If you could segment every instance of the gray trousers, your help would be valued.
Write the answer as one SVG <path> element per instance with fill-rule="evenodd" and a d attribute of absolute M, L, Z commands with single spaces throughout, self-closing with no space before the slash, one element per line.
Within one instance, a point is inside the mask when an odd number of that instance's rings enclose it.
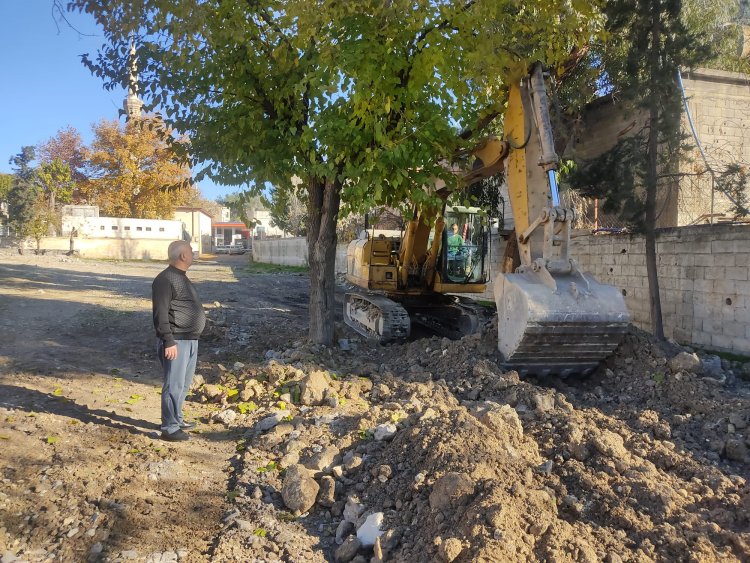
<path fill-rule="evenodd" d="M 177 357 L 173 360 L 167 360 L 164 356 L 164 342 L 159 339 L 157 345 L 157 353 L 163 369 L 163 382 L 161 398 L 161 431 L 168 433 L 172 433 L 178 430 L 183 422 L 183 405 L 190 388 L 196 368 L 198 347 L 198 340 L 177 340 Z"/>

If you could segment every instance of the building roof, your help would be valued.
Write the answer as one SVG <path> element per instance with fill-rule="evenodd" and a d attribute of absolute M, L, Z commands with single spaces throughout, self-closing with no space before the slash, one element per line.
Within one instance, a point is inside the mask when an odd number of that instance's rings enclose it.
<path fill-rule="evenodd" d="M 183 206 L 179 206 L 175 208 L 175 212 L 197 212 L 195 211 L 202 213 L 208 217 L 211 218 L 213 217 L 206 211 L 201 208 L 195 207 Z"/>

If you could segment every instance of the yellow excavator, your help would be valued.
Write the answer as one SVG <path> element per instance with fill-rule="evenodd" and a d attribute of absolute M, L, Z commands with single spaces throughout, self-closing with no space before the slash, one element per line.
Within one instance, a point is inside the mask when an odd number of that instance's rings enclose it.
<path fill-rule="evenodd" d="M 504 123 L 504 139 L 488 138 L 473 150 L 474 164 L 470 170 L 458 171 L 459 188 L 504 171 L 514 220 L 519 264 L 512 272 L 496 272 L 494 280 L 494 294 L 498 318 L 498 346 L 506 366 L 524 374 L 564 376 L 591 371 L 616 348 L 628 326 L 629 316 L 622 296 L 616 288 L 599 283 L 590 275 L 582 272 L 569 253 L 571 229 L 576 213 L 560 204 L 556 173 L 559 159 L 555 151 L 542 66 L 537 62 L 528 74 L 511 85 Z M 489 226 L 486 213 L 478 208 L 450 207 L 445 204 L 451 192 L 440 180 L 433 188 L 443 201 L 442 209 L 417 209 L 400 236 L 362 236 L 347 247 L 347 280 L 361 290 L 345 294 L 344 321 L 362 335 L 384 343 L 408 339 L 412 320 L 451 338 L 459 338 L 478 330 L 478 306 L 469 299 L 452 294 L 484 294 L 489 280 Z"/>

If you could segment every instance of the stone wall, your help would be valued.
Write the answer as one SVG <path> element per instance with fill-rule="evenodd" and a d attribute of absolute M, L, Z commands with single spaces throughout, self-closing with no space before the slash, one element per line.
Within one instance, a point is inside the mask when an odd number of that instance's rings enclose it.
<path fill-rule="evenodd" d="M 657 238 L 657 256 L 665 334 L 679 342 L 713 350 L 750 354 L 750 226 L 706 225 L 658 230 Z M 593 275 L 601 282 L 615 286 L 622 291 L 634 325 L 650 330 L 650 310 L 645 260 L 645 245 L 642 237 L 633 235 L 594 235 L 582 234 L 572 239 L 572 255 L 585 271 Z M 305 238 L 256 241 L 254 260 L 290 265 L 306 265 L 307 248 Z M 497 272 L 503 256 L 506 242 L 500 235 L 493 235 L 490 272 Z M 336 272 L 346 272 L 346 244 L 340 244 L 337 249 Z M 494 300 L 491 281 L 485 294 L 470 296 L 476 299 Z"/>
<path fill-rule="evenodd" d="M 706 69 L 697 69 L 683 73 L 683 82 L 694 126 L 709 164 L 718 174 L 731 164 L 747 165 L 750 161 L 750 76 L 745 74 Z M 731 211 L 731 201 L 719 190 L 712 190 L 712 180 L 709 174 L 693 175 L 706 169 L 703 159 L 694 142 L 687 118 L 683 111 L 683 131 L 689 136 L 686 142 L 695 148 L 691 149 L 690 160 L 682 164 L 681 171 L 691 175 L 681 179 L 677 211 L 677 225 L 686 225 L 713 213 L 723 214 Z"/>
<path fill-rule="evenodd" d="M 665 335 L 683 344 L 750 355 L 750 226 L 707 225 L 659 230 L 657 236 L 657 260 Z M 645 245 L 642 236 L 616 235 L 588 236 L 574 238 L 572 252 L 584 271 L 592 273 L 600 282 L 617 286 L 623 293 L 634 324 L 646 330 L 650 329 L 650 307 L 645 261 Z"/>

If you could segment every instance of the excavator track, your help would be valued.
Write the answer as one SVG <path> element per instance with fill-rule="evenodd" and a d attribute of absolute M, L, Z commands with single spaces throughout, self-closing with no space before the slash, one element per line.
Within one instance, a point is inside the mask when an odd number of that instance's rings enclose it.
<path fill-rule="evenodd" d="M 455 301 L 442 304 L 436 304 L 420 306 L 407 303 L 407 307 L 413 321 L 429 329 L 442 336 L 455 340 L 478 332 L 483 321 L 483 311 L 481 307 L 468 301 L 455 300 Z"/>
<path fill-rule="evenodd" d="M 344 302 L 344 319 L 346 324 L 368 339 L 373 339 L 383 343 L 403 341 L 410 336 L 410 321 L 409 314 L 399 303 L 380 295 L 357 293 L 347 293 Z"/>

